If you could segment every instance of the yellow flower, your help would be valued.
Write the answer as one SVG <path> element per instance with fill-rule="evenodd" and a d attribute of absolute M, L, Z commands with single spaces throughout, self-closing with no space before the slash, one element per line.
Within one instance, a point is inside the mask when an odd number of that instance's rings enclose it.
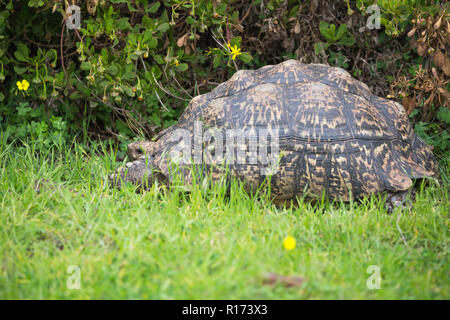
<path fill-rule="evenodd" d="M 18 89 L 22 91 L 27 91 L 29 87 L 29 82 L 27 80 L 23 79 L 22 81 L 17 81 L 16 86 L 17 84 Z"/>
<path fill-rule="evenodd" d="M 227 44 L 228 48 L 232 47 L 231 46 L 230 41 L 228 41 Z"/>
<path fill-rule="evenodd" d="M 236 45 L 230 48 L 231 50 L 232 56 L 233 54 L 232 59 L 235 60 L 236 56 L 241 55 L 241 51 L 240 53 L 241 49 L 239 47 L 238 49 Z"/>
<path fill-rule="evenodd" d="M 180 64 L 178 60 L 176 58 L 174 61 L 175 66 L 178 66 Z"/>
<path fill-rule="evenodd" d="M 288 252 L 296 247 L 296 239 L 291 236 L 289 236 L 285 238 L 283 242 L 283 246 Z"/>

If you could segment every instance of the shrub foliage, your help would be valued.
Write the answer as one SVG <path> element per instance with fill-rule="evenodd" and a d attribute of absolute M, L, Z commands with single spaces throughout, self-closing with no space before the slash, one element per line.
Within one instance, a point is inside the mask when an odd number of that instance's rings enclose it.
<path fill-rule="evenodd" d="M 157 132 L 175 121 L 193 96 L 206 92 L 227 79 L 238 69 L 255 68 L 293 58 L 306 63 L 325 63 L 347 69 L 353 76 L 368 84 L 375 93 L 402 102 L 420 134 L 436 147 L 437 152 L 448 154 L 450 114 L 449 108 L 450 30 L 448 4 L 430 0 L 337 0 L 329 1 L 257 0 L 249 1 L 217 0 L 213 1 L 197 0 L 134 1 L 116 0 L 32 0 L 22 1 L 0 0 L 0 129 L 12 138 L 31 138 L 42 141 L 42 145 L 76 136 L 81 137 L 117 138 L 124 143 L 136 135 L 151 137 Z M 66 20 L 73 21 L 66 10 L 71 4 L 79 6 L 81 15 L 79 29 L 68 28 Z M 368 21 L 374 22 L 378 11 L 380 26 L 374 29 L 369 26 Z"/>

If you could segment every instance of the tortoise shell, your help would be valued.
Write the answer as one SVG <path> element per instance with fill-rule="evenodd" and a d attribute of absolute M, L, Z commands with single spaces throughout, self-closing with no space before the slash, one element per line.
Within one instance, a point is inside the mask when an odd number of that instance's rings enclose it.
<path fill-rule="evenodd" d="M 438 167 L 430 147 L 415 134 L 402 105 L 398 103 L 373 95 L 365 84 L 353 78 L 345 70 L 320 64 L 304 64 L 294 60 L 289 60 L 277 65 L 266 66 L 256 70 L 241 70 L 210 92 L 193 98 L 177 123 L 160 133 L 153 144 L 146 149 L 152 158 L 152 166 L 157 167 L 170 180 L 170 166 L 166 155 L 180 149 L 181 140 L 174 134 L 180 129 L 188 132 L 191 138 L 195 138 L 195 123 L 201 122 L 204 128 L 214 128 L 222 132 L 232 129 L 260 129 L 277 130 L 276 140 L 280 153 L 278 168 L 271 176 L 270 182 L 272 193 L 279 200 L 300 197 L 306 193 L 321 196 L 324 192 L 329 198 L 347 201 L 351 196 L 359 197 L 386 190 L 396 192 L 407 190 L 413 185 L 411 179 L 437 175 Z M 229 172 L 246 182 L 247 190 L 256 190 L 268 176 L 259 163 L 229 163 Z M 214 179 L 220 177 L 224 171 L 217 168 L 218 163 L 210 163 L 203 154 L 201 161 L 208 164 Z M 248 158 L 252 142 L 248 140 L 241 146 Z M 182 171 L 187 180 L 191 180 L 191 172 L 186 165 Z M 212 141 L 202 141 L 202 148 L 207 149 L 211 147 Z M 214 152 L 226 153 L 223 149 Z"/>

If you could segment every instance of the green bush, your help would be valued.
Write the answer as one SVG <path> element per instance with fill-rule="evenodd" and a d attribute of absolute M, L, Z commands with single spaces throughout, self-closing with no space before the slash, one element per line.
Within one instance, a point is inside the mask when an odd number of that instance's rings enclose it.
<path fill-rule="evenodd" d="M 21 103 L 26 102 L 35 106 L 44 103 L 47 113 L 60 114 L 76 133 L 82 128 L 81 117 L 85 120 L 92 131 L 107 132 L 117 132 L 126 137 L 143 130 L 148 135 L 152 135 L 152 128 L 167 126 L 175 121 L 190 98 L 181 86 L 187 83 L 201 85 L 200 80 L 206 73 L 217 72 L 229 73 L 252 60 L 252 56 L 240 49 L 241 37 L 226 37 L 227 26 L 237 22 L 237 11 L 230 10 L 225 1 L 214 6 L 211 1 L 167 1 L 161 2 L 112 0 L 108 1 L 87 1 L 87 7 L 81 7 L 81 29 L 74 31 L 65 29 L 60 20 L 65 17 L 64 1 L 9 1 L 1 12 L 0 28 L 2 43 L 0 49 L 1 72 L 3 81 L 0 99 L 2 103 L 2 122 L 10 125 L 31 120 L 19 111 Z M 30 87 L 23 90 L 17 85 L 24 80 L 28 81 Z M 206 33 L 217 36 L 216 44 L 211 37 L 199 37 Z M 8 112 L 15 106 L 17 112 Z M 34 110 L 34 116 L 41 112 Z"/>
<path fill-rule="evenodd" d="M 434 91 L 400 90 L 398 79 L 405 79 L 406 87 L 415 88 L 418 81 L 414 76 L 420 66 L 430 67 L 426 70 L 430 76 L 433 56 L 424 56 L 422 46 L 415 45 L 411 33 L 420 19 L 430 17 L 434 19 L 448 12 L 448 7 L 431 0 L 355 0 L 332 0 L 325 7 L 316 1 L 274 0 L 235 1 L 173 0 L 158 1 L 92 0 L 85 1 L 37 0 L 22 1 L 0 0 L 0 131 L 8 130 L 10 138 L 27 138 L 37 139 L 36 135 L 43 135 L 42 142 L 49 138 L 54 130 L 66 140 L 76 135 L 85 142 L 87 137 L 114 138 L 124 145 L 137 134 L 151 138 L 161 129 L 174 123 L 192 97 L 210 90 L 241 68 L 255 68 L 293 58 L 309 63 L 326 63 L 344 68 L 369 85 L 375 94 L 387 96 L 404 103 L 405 96 L 416 98 L 415 111 L 409 110 L 420 134 L 430 138 L 439 135 L 441 140 L 432 140 L 442 154 L 448 152 L 448 122 L 439 99 L 428 100 Z M 81 7 L 81 24 L 78 30 L 69 30 L 65 24 L 67 6 L 74 3 Z M 373 12 L 367 9 L 376 2 L 381 12 L 381 30 L 369 30 L 363 26 Z M 448 91 L 448 76 L 443 73 L 443 88 Z M 424 111 L 420 108 L 426 102 L 433 106 Z M 426 52 L 436 50 L 437 44 L 427 41 L 433 47 Z"/>

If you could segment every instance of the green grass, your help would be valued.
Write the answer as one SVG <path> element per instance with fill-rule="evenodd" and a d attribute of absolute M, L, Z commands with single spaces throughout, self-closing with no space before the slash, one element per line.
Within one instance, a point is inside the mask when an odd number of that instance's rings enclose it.
<path fill-rule="evenodd" d="M 85 152 L 76 144 L 71 151 L 38 153 L 31 147 L 19 148 L 2 143 L 0 149 L 0 299 L 58 299 L 62 298 L 99 299 L 351 299 L 450 299 L 448 252 L 449 248 L 448 201 L 447 186 L 422 185 L 413 211 L 396 209 L 392 215 L 383 210 L 381 197 L 372 197 L 363 201 L 347 204 L 320 204 L 302 203 L 292 208 L 277 208 L 267 200 L 258 200 L 244 194 L 240 185 L 233 182 L 230 197 L 226 196 L 222 186 L 216 185 L 211 189 L 196 186 L 190 195 L 176 190 L 165 193 L 157 186 L 144 193 L 137 193 L 130 187 L 120 190 L 111 189 L 107 183 L 107 175 L 118 166 L 113 155 L 97 155 L 93 152 Z M 302 276 L 305 280 L 301 286 L 286 288 L 282 284 L 268 285 L 262 280 L 269 271 L 286 276 Z M 81 271 L 81 288 L 73 291 L 67 288 L 69 265 L 78 265 Z M 371 265 L 379 266 L 381 273 L 381 290 L 367 289 L 368 269 Z M 294 250 L 286 251 L 281 243 L 288 234 L 296 238 L 297 244 Z"/>

